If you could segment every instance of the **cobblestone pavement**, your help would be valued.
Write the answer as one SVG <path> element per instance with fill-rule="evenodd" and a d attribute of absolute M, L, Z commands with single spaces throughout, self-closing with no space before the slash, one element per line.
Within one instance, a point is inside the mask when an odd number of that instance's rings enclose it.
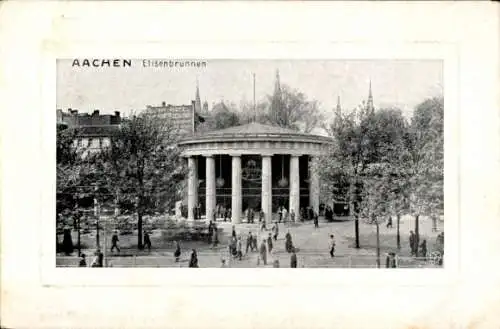
<path fill-rule="evenodd" d="M 249 251 L 240 261 L 228 256 L 227 243 L 231 234 L 232 223 L 222 221 L 217 223 L 224 233 L 221 237 L 221 244 L 214 249 L 207 243 L 200 242 L 189 245 L 183 243 L 183 251 L 180 262 L 175 262 L 173 255 L 173 248 L 154 249 L 139 253 L 132 251 L 137 256 L 123 256 L 124 252 L 108 254 L 108 265 L 112 267 L 187 267 L 192 247 L 196 248 L 200 267 L 220 267 L 222 258 L 227 259 L 228 266 L 238 268 L 261 267 L 272 267 L 272 259 L 279 259 L 280 267 L 290 267 L 290 254 L 285 251 L 285 234 L 289 229 L 295 246 L 297 249 L 298 267 L 376 267 L 376 227 L 360 221 L 360 249 L 354 248 L 354 223 L 350 221 L 328 223 L 321 221 L 318 229 L 310 222 L 287 225 L 283 223 L 279 224 L 279 236 L 273 247 L 274 253 L 268 257 L 268 264 L 264 266 L 261 262 L 258 266 L 258 253 Z M 401 237 L 401 250 L 396 249 L 396 222 L 393 229 L 381 225 L 380 230 L 381 260 L 381 267 L 385 266 L 385 253 L 392 251 L 396 252 L 401 258 L 401 267 L 436 267 L 422 260 L 416 260 L 410 257 L 408 242 L 409 231 L 413 228 L 413 223 L 406 221 L 401 223 L 400 229 Z M 243 223 L 236 225 L 236 231 L 238 235 L 242 235 L 242 245 L 245 252 L 246 238 L 249 231 L 258 235 L 258 243 L 268 236 L 271 230 L 260 232 L 258 224 L 251 224 Z M 427 239 L 429 253 L 431 252 L 438 232 L 432 232 L 431 222 L 422 220 L 420 227 L 420 240 Z M 78 262 L 77 257 L 67 257 L 57 256 L 57 266 L 75 266 Z M 335 257 L 331 258 L 328 252 L 329 234 L 335 234 L 336 248 Z M 153 247 L 156 242 L 153 238 Z M 89 249 L 86 253 L 93 252 Z"/>

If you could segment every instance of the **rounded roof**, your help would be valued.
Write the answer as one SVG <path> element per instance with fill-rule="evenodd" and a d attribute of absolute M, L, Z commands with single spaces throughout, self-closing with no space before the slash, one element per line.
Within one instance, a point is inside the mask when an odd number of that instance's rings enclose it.
<path fill-rule="evenodd" d="M 197 133 L 184 139 L 179 142 L 179 145 L 187 145 L 196 143 L 213 142 L 242 141 L 270 141 L 274 140 L 285 141 L 295 141 L 319 143 L 330 143 L 333 141 L 330 137 L 308 134 L 295 131 L 290 129 L 257 123 L 253 122 L 248 124 L 241 125 L 219 130 Z"/>

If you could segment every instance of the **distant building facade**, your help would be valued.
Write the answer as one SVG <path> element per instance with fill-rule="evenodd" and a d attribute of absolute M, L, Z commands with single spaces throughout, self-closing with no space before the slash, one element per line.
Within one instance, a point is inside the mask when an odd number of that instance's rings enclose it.
<path fill-rule="evenodd" d="M 195 107 L 195 100 L 189 105 L 178 105 L 166 104 L 166 102 L 162 102 L 161 106 L 152 106 L 148 105 L 144 113 L 152 116 L 156 117 L 161 120 L 166 120 L 171 121 L 173 125 L 176 130 L 177 128 L 180 135 L 188 135 L 194 133 L 195 129 L 196 114 Z"/>
<path fill-rule="evenodd" d="M 57 124 L 58 128 L 73 130 L 74 134 L 73 146 L 85 157 L 90 154 L 98 152 L 111 145 L 111 138 L 119 132 L 122 119 L 119 111 L 115 111 L 114 114 L 100 114 L 100 110 L 95 110 L 91 113 L 79 113 L 78 110 L 70 109 L 66 112 L 61 109 L 57 109 Z"/>

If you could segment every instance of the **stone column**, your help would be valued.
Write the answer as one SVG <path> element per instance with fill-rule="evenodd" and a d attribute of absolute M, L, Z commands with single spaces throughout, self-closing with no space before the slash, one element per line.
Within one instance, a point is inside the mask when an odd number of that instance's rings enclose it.
<path fill-rule="evenodd" d="M 290 191 L 289 210 L 291 213 L 292 209 L 295 214 L 295 220 L 297 221 L 299 216 L 298 215 L 300 212 L 300 188 L 299 165 L 299 155 L 291 155 L 290 160 Z"/>
<path fill-rule="evenodd" d="M 261 200 L 262 210 L 264 211 L 265 215 L 266 222 L 269 223 L 272 221 L 272 163 L 271 159 L 272 159 L 271 155 L 262 155 L 262 185 Z"/>
<path fill-rule="evenodd" d="M 231 211 L 232 217 L 231 219 L 233 224 L 237 224 L 241 222 L 241 209 L 242 201 L 241 178 L 241 155 L 232 155 L 232 196 Z"/>
<path fill-rule="evenodd" d="M 215 174 L 215 161 L 212 155 L 208 155 L 206 158 L 206 200 L 205 204 L 206 214 L 206 220 L 208 221 L 213 219 L 214 211 L 215 213 L 216 199 Z"/>
<path fill-rule="evenodd" d="M 198 185 L 197 172 L 197 163 L 195 157 L 189 157 L 188 160 L 188 203 L 187 208 L 188 206 L 188 220 L 194 220 L 194 213 L 193 209 L 198 201 L 196 200 L 197 194 Z"/>
<path fill-rule="evenodd" d="M 310 178 L 309 187 L 309 204 L 315 212 L 319 214 L 319 193 L 320 187 L 319 178 L 317 170 L 317 166 L 315 160 L 317 160 L 312 157 L 311 156 L 309 163 L 309 175 L 310 173 L 309 180 Z"/>

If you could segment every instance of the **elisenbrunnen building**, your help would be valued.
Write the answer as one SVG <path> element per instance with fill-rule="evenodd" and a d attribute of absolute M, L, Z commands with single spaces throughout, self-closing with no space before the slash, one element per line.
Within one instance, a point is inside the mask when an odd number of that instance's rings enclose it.
<path fill-rule="evenodd" d="M 246 124 L 215 131 L 197 132 L 182 139 L 178 144 L 182 150 L 182 156 L 187 159 L 189 171 L 187 185 L 187 220 L 194 220 L 195 214 L 194 208 L 198 206 L 206 219 L 213 219 L 218 207 L 231 208 L 231 222 L 237 224 L 247 220 L 246 212 L 251 208 L 258 218 L 258 211 L 263 210 L 266 223 L 275 220 L 280 207 L 285 207 L 289 213 L 295 213 L 295 220 L 299 220 L 302 208 L 310 207 L 319 214 L 320 198 L 320 184 L 314 160 L 326 151 L 333 140 L 329 137 L 304 133 L 276 126 L 252 122 Z M 275 108 L 281 104 L 281 91 L 278 72 L 277 71 L 271 115 L 276 115 Z M 197 84 L 195 107 L 201 110 L 198 84 Z"/>

